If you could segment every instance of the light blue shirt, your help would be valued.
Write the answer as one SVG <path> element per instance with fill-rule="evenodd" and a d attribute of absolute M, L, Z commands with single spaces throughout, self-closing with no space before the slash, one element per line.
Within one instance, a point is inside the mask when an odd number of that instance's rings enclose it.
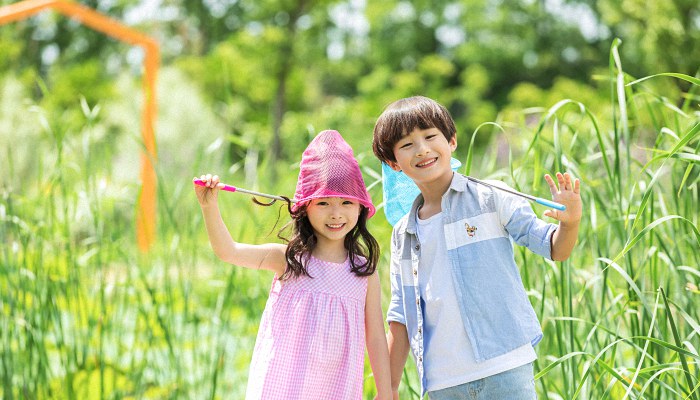
<path fill-rule="evenodd" d="M 424 351 L 423 362 L 426 384 L 426 389 L 428 393 L 474 381 L 522 366 L 536 360 L 536 353 L 530 343 L 499 356 L 480 362 L 476 362 L 473 349 L 466 333 L 460 313 L 443 232 L 442 212 L 423 220 L 417 217 L 417 236 L 421 246 L 421 258 L 418 270 L 419 291 L 422 300 L 424 321 L 423 338 Z"/>
<path fill-rule="evenodd" d="M 551 237 L 557 226 L 540 220 L 533 212 L 528 202 L 514 195 L 469 181 L 462 175 L 455 172 L 450 186 L 442 198 L 443 228 L 448 258 L 461 318 L 476 361 L 481 362 L 507 353 L 528 344 L 535 345 L 542 337 L 541 327 L 524 289 L 514 257 L 513 241 L 544 257 L 551 259 Z M 424 314 L 425 300 L 421 297 L 418 279 L 418 269 L 421 258 L 421 245 L 416 234 L 416 213 L 423 200 L 420 194 L 416 199 L 410 212 L 395 225 L 391 245 L 391 299 L 386 321 L 402 323 L 407 328 L 410 345 L 421 381 L 421 395 L 425 394 L 426 384 L 423 361 L 424 353 Z M 497 185 L 506 186 L 500 182 L 488 182 Z"/>

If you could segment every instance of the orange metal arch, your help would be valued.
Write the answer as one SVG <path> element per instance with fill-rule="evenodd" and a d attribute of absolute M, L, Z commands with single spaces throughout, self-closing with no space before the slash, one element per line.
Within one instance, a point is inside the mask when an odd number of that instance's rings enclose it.
<path fill-rule="evenodd" d="M 20 2 L 0 7 L 0 25 L 28 18 L 47 8 L 53 9 L 67 16 L 75 19 L 95 30 L 103 33 L 121 41 L 142 47 L 145 53 L 144 70 L 145 68 L 143 89 L 145 106 L 142 112 L 142 133 L 145 150 L 141 156 L 141 175 L 142 185 L 138 201 L 136 224 L 137 244 L 142 251 L 147 252 L 155 240 L 156 194 L 156 188 L 157 180 L 154 165 L 157 160 L 156 145 L 154 133 L 154 119 L 156 112 L 156 90 L 155 85 L 159 61 L 159 46 L 155 40 L 147 36 L 87 7 L 71 1 L 61 0 L 26 0 Z"/>

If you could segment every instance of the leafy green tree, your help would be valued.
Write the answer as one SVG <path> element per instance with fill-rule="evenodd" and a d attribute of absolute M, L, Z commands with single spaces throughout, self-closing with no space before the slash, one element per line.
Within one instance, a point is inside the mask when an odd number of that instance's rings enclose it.
<path fill-rule="evenodd" d="M 288 145 L 282 146 L 284 134 L 282 130 L 287 112 L 302 112 L 316 107 L 319 96 L 318 88 L 319 64 L 314 61 L 325 59 L 324 21 L 326 15 L 323 1 L 302 1 L 254 2 L 241 4 L 246 13 L 240 17 L 246 21 L 245 28 L 229 34 L 228 39 L 216 45 L 201 63 L 198 58 L 189 58 L 180 64 L 199 79 L 223 118 L 231 123 L 232 129 L 230 137 L 233 156 L 241 157 L 251 148 L 260 152 L 274 174 L 278 160 L 283 158 Z"/>
<path fill-rule="evenodd" d="M 694 0 L 645 1 L 639 0 L 601 0 L 596 2 L 587 1 L 602 22 L 606 24 L 614 36 L 622 39 L 621 55 L 626 61 L 626 69 L 633 75 L 642 76 L 660 72 L 675 72 L 687 74 L 692 76 L 698 74 L 700 67 L 700 3 Z"/>
<path fill-rule="evenodd" d="M 57 12 L 52 12 L 47 10 L 26 19 L 14 22 L 0 27 L 3 39 L 15 42 L 14 47 L 19 48 L 19 53 L 16 49 L 12 55 L 11 66 L 15 71 L 27 68 L 34 68 L 44 77 L 50 66 L 55 63 L 73 64 L 89 59 L 115 60 L 113 55 L 123 53 L 120 43 L 100 32 L 95 31 Z M 138 0 L 121 0 L 106 2 L 95 0 L 81 1 L 82 5 L 86 6 L 117 20 L 123 20 L 126 12 L 129 8 L 139 4 Z M 7 5 L 16 1 L 2 1 L 0 4 Z"/>

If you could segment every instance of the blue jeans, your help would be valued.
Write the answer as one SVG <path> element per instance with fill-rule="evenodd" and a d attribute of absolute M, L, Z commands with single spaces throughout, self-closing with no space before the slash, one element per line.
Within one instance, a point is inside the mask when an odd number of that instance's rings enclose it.
<path fill-rule="evenodd" d="M 533 367 L 531 363 L 501 373 L 478 380 L 456 386 L 430 392 L 427 393 L 430 400 L 529 400 L 538 399 L 535 390 Z"/>

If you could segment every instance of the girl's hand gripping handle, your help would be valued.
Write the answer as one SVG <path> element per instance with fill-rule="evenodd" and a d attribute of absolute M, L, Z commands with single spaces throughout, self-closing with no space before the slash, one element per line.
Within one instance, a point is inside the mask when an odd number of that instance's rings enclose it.
<path fill-rule="evenodd" d="M 224 188 L 228 185 L 219 182 L 219 177 L 215 175 L 206 174 L 208 175 L 203 175 L 199 178 L 193 178 L 194 189 L 200 206 L 208 208 L 213 205 L 217 205 L 219 190 L 224 190 L 235 191 L 237 188 L 228 189 Z"/>
<path fill-rule="evenodd" d="M 242 193 L 256 197 L 263 197 L 275 200 L 271 203 L 267 204 L 268 206 L 278 200 L 294 203 L 295 201 L 282 196 L 268 194 L 241 188 L 229 185 L 219 182 L 219 177 L 209 175 L 205 176 L 203 175 L 201 179 L 194 178 L 192 182 L 196 185 L 212 189 L 216 188 L 225 191 Z M 210 181 L 215 184 L 212 186 L 207 186 Z"/>
<path fill-rule="evenodd" d="M 225 184 L 220 184 L 218 189 L 231 192 L 236 192 L 237 188 L 233 186 Z M 206 186 L 206 184 L 203 180 L 195 178 L 193 181 L 194 184 L 200 186 Z"/>

